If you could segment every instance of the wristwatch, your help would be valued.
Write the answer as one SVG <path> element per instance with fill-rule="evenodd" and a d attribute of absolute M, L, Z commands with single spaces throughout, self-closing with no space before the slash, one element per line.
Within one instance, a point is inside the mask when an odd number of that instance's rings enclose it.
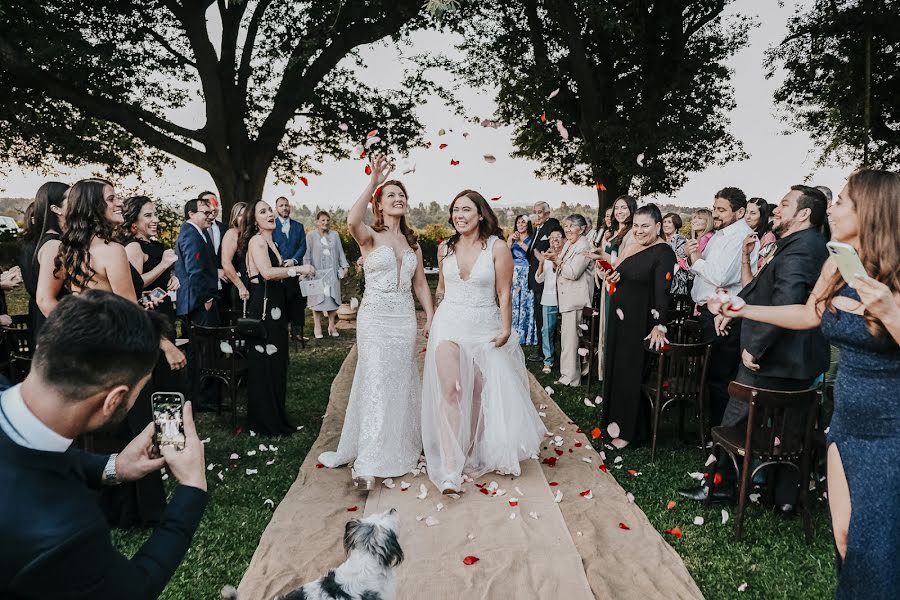
<path fill-rule="evenodd" d="M 114 453 L 110 455 L 103 472 L 102 483 L 108 486 L 114 486 L 122 482 L 118 480 L 116 469 L 116 460 L 119 453 Z"/>
<path fill-rule="evenodd" d="M 293 266 L 288 268 L 288 276 L 291 278 L 297 277 L 299 274 L 299 269 Z"/>

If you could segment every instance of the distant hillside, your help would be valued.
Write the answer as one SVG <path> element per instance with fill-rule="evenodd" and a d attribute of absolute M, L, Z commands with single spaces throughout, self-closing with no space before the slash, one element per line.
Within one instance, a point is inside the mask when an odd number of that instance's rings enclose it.
<path fill-rule="evenodd" d="M 23 217 L 24 211 L 28 205 L 33 201 L 33 198 L 22 198 L 2 197 L 0 200 L 0 215 L 13 217 L 21 224 Z"/>

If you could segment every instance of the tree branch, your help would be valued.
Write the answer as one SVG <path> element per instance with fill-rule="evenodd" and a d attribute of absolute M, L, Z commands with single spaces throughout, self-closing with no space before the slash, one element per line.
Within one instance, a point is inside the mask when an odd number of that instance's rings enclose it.
<path fill-rule="evenodd" d="M 158 42 L 161 46 L 181 64 L 196 69 L 197 67 L 196 63 L 174 48 L 166 38 L 151 28 L 147 27 L 142 27 L 138 29 L 138 33 L 143 33 L 148 35 Z"/>
<path fill-rule="evenodd" d="M 237 87 L 240 94 L 246 96 L 248 84 L 251 72 L 251 63 L 256 39 L 260 25 L 266 9 L 271 4 L 271 0 L 259 0 L 249 23 L 243 48 L 241 55 L 240 65 L 238 69 L 238 78 Z"/>
<path fill-rule="evenodd" d="M 0 63 L 6 71 L 25 85 L 42 91 L 50 97 L 65 101 L 95 117 L 118 124 L 134 136 L 168 153 L 206 169 L 212 167 L 208 157 L 201 151 L 160 131 L 160 129 L 173 135 L 184 137 L 203 143 L 199 130 L 191 130 L 171 123 L 140 107 L 96 95 L 60 80 L 24 58 L 4 37 L 0 34 Z"/>
<path fill-rule="evenodd" d="M 717 0 L 715 4 L 708 13 L 700 17 L 695 21 L 687 26 L 684 32 L 685 40 L 689 39 L 709 23 L 713 21 L 719 17 L 725 8 L 725 0 Z"/>

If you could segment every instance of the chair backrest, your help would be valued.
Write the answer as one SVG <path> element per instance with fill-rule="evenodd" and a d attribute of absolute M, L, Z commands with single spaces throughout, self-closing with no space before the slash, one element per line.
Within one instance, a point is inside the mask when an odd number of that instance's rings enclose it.
<path fill-rule="evenodd" d="M 679 344 L 671 343 L 663 347 L 660 355 L 657 370 L 657 384 L 661 392 L 668 397 L 674 399 L 684 399 L 701 396 L 705 387 L 707 366 L 711 344 L 707 343 Z"/>
<path fill-rule="evenodd" d="M 195 369 L 201 372 L 213 370 L 218 371 L 231 371 L 236 355 L 239 337 L 234 326 L 220 327 L 208 327 L 197 325 L 191 325 L 191 343 L 195 359 Z"/>
<path fill-rule="evenodd" d="M 781 391 L 758 388 L 735 382 L 729 384 L 729 394 L 731 398 L 743 400 L 749 404 L 746 440 L 753 454 L 765 457 L 792 457 L 799 456 L 811 438 L 818 411 L 818 386 L 800 391 Z"/>
<path fill-rule="evenodd" d="M 3 344 L 10 355 L 16 355 L 22 357 L 30 357 L 32 353 L 32 346 L 31 333 L 27 326 L 11 326 L 9 327 L 2 327 Z"/>
<path fill-rule="evenodd" d="M 677 344 L 697 344 L 703 342 L 703 337 L 702 326 L 698 320 L 688 317 L 682 317 L 671 321 L 668 325 L 668 331 L 667 338 Z"/>

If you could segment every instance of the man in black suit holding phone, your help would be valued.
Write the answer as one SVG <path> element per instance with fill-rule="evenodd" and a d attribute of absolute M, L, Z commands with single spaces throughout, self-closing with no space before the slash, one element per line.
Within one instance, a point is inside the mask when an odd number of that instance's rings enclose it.
<path fill-rule="evenodd" d="M 46 321 L 37 339 L 31 370 L 24 383 L 5 390 L 0 398 L 0 540 L 0 598 L 35 599 L 153 599 L 162 592 L 188 550 L 207 503 L 204 449 L 195 429 L 190 402 L 183 407 L 185 449 L 163 446 L 159 458 L 151 452 L 154 430 L 152 422 L 118 454 L 96 455 L 72 447 L 74 438 L 115 424 L 123 419 L 150 378 L 159 353 L 159 340 L 169 325 L 163 318 L 111 293 L 93 290 L 63 298 Z M 157 528 L 130 560 L 112 545 L 109 527 L 92 490 L 138 479 L 165 466 L 178 482 Z"/>
<path fill-rule="evenodd" d="M 534 204 L 534 225 L 536 229 L 527 252 L 529 263 L 528 284 L 533 293 L 534 317 L 540 340 L 543 324 L 541 309 L 541 296 L 543 292 L 543 283 L 539 283 L 534 279 L 540 262 L 536 252 L 545 252 L 549 250 L 549 233 L 560 226 L 559 221 L 551 216 L 551 210 L 549 204 L 543 200 Z M 542 346 L 539 342 L 538 349 L 527 359 L 532 362 L 544 362 Z"/>
<path fill-rule="evenodd" d="M 774 211 L 773 231 L 779 238 L 772 250 L 762 249 L 766 260 L 754 278 L 740 291 L 739 296 L 749 304 L 771 306 L 805 304 L 828 257 L 826 242 L 820 231 L 826 217 L 827 199 L 821 191 L 808 186 L 795 185 L 784 197 Z M 818 327 L 810 330 L 794 331 L 751 320 L 735 323 L 728 317 L 719 314 L 715 319 L 716 332 L 723 337 L 731 326 L 740 326 L 741 363 L 735 381 L 756 387 L 781 391 L 797 391 L 810 388 L 816 379 L 828 368 L 829 346 Z M 782 469 L 788 476 L 779 475 L 775 490 L 776 505 L 785 513 L 792 513 L 798 486 L 796 472 L 791 469 Z M 744 427 L 748 414 L 748 406 L 745 402 L 731 398 L 726 406 L 721 425 L 728 427 Z M 714 492 L 716 497 L 726 498 L 732 495 L 735 474 L 730 460 L 721 460 L 718 467 L 725 481 Z M 681 490 L 681 495 L 698 500 L 704 499 L 708 491 L 705 485 Z M 753 233 L 743 242 L 749 248 L 754 242 Z M 749 252 L 744 252 L 742 260 L 750 261 Z"/>

